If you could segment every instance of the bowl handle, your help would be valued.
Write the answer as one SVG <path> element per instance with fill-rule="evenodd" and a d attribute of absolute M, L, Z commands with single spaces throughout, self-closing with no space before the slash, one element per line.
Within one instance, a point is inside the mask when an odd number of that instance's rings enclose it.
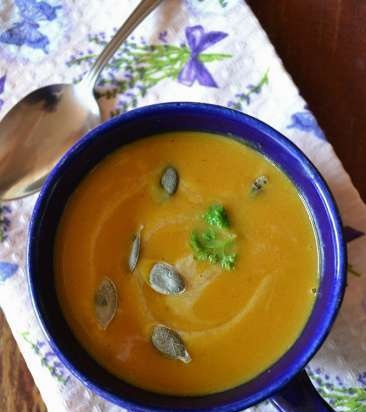
<path fill-rule="evenodd" d="M 316 390 L 305 371 L 301 371 L 301 372 L 276 394 L 270 399 L 271 403 L 281 412 L 335 412 L 323 399 Z"/>

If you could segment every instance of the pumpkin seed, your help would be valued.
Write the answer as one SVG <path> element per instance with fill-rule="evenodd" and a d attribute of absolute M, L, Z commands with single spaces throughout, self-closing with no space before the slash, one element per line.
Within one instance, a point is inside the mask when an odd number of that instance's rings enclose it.
<path fill-rule="evenodd" d="M 152 288 L 157 292 L 166 295 L 175 295 L 183 293 L 185 290 L 185 283 L 183 277 L 179 273 L 174 266 L 164 262 L 155 263 L 150 272 L 149 277 L 149 283 Z"/>
<path fill-rule="evenodd" d="M 141 234 L 143 227 L 141 225 L 139 230 L 133 237 L 131 248 L 131 250 L 128 263 L 129 268 L 131 272 L 135 272 L 134 271 L 137 265 L 139 259 L 141 246 Z"/>
<path fill-rule="evenodd" d="M 269 180 L 268 177 L 263 175 L 256 178 L 253 183 L 252 186 L 251 190 L 252 194 L 255 194 L 263 190 L 264 186 L 266 186 L 267 185 Z"/>
<path fill-rule="evenodd" d="M 162 174 L 161 178 L 160 183 L 162 187 L 170 196 L 174 194 L 176 192 L 179 182 L 179 176 L 177 170 L 173 167 L 170 166 L 165 168 Z"/>
<path fill-rule="evenodd" d="M 171 359 L 176 359 L 181 361 L 185 363 L 189 363 L 192 359 L 188 352 L 182 339 L 178 333 L 167 327 L 162 325 L 156 325 L 153 329 L 151 339 L 153 346 L 161 353 L 167 357 Z"/>
<path fill-rule="evenodd" d="M 101 328 L 105 330 L 113 319 L 117 311 L 118 299 L 117 289 L 115 285 L 112 280 L 106 277 L 100 284 L 95 294 L 94 302 L 95 308 L 95 313 L 97 321 Z"/>

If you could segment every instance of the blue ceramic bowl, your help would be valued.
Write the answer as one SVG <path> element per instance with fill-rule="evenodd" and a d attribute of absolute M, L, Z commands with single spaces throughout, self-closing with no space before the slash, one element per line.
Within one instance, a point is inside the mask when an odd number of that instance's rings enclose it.
<path fill-rule="evenodd" d="M 344 293 L 345 281 L 346 253 L 342 235 L 341 221 L 331 194 L 325 182 L 316 169 L 300 150 L 282 135 L 262 122 L 239 112 L 217 106 L 193 103 L 170 103 L 151 106 L 129 112 L 106 122 L 90 132 L 69 150 L 54 169 L 43 187 L 36 205 L 31 222 L 28 247 L 28 279 L 34 307 L 50 345 L 71 372 L 93 391 L 120 406 L 137 411 L 239 411 L 271 396 L 273 401 L 280 410 L 324 411 L 329 409 L 313 393 L 308 392 L 309 383 L 305 377 L 298 374 L 313 356 L 327 335 L 338 311 Z M 235 137 L 253 146 L 280 167 L 291 179 L 303 197 L 313 218 L 319 240 L 321 261 L 319 290 L 313 311 L 301 335 L 290 349 L 271 367 L 253 380 L 236 388 L 221 393 L 200 397 L 178 397 L 153 394 L 127 384 L 110 374 L 95 362 L 77 342 L 62 315 L 56 296 L 53 274 L 53 248 L 56 230 L 66 202 L 84 176 L 102 159 L 120 146 L 144 137 L 163 132 L 192 130 L 209 132 Z M 304 409 L 305 402 L 313 402 Z M 304 396 L 311 393 L 308 400 Z"/>

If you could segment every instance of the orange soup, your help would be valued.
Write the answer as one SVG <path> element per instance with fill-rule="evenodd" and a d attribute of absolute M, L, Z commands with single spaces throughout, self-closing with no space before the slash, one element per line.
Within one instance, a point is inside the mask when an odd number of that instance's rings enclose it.
<path fill-rule="evenodd" d="M 179 395 L 200 395 L 222 391 L 248 381 L 266 369 L 287 351 L 301 333 L 313 307 L 318 280 L 318 253 L 316 237 L 310 216 L 297 190 L 285 174 L 259 153 L 234 139 L 198 132 L 177 132 L 145 138 L 120 148 L 100 162 L 82 181 L 69 200 L 60 221 L 55 248 L 55 273 L 57 293 L 65 318 L 81 344 L 99 364 L 122 379 L 136 386 L 159 393 Z"/>

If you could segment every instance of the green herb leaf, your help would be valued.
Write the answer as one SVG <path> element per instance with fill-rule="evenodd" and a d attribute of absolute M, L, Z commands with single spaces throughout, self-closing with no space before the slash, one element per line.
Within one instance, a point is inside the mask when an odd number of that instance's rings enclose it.
<path fill-rule="evenodd" d="M 215 226 L 222 229 L 227 228 L 231 227 L 230 226 L 229 220 L 227 214 L 223 205 L 217 204 L 212 204 L 208 209 L 204 216 L 204 220 L 210 225 Z"/>
<path fill-rule="evenodd" d="M 202 232 L 195 231 L 191 234 L 190 245 L 194 253 L 195 259 L 202 261 L 207 261 L 212 264 L 219 264 L 225 270 L 232 270 L 235 266 L 237 254 L 233 252 L 234 241 L 236 237 L 234 234 L 227 232 L 217 230 L 213 228 L 210 228 Z"/>

